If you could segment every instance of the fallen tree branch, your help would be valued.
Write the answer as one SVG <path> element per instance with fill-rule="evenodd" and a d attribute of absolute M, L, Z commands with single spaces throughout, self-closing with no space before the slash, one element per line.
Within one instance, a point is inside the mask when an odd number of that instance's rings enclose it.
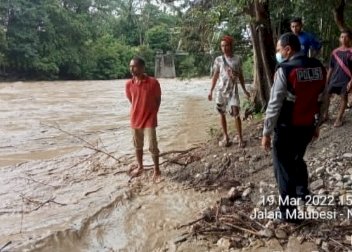
<path fill-rule="evenodd" d="M 193 225 L 198 222 L 202 220 L 204 220 L 205 217 L 202 217 L 194 221 L 190 222 L 186 224 L 180 225 L 182 226 L 177 227 L 177 229 L 179 229 Z"/>
<path fill-rule="evenodd" d="M 54 199 L 56 198 L 54 196 L 43 202 L 36 200 L 31 199 L 21 194 L 20 193 L 20 198 L 21 196 L 22 200 L 25 200 L 30 203 L 38 205 L 36 208 L 32 209 L 29 211 L 27 212 L 31 212 L 36 211 L 45 205 L 49 203 L 53 203 L 61 206 L 65 206 L 68 204 L 56 202 Z M 23 210 L 22 212 L 24 212 Z"/>
<path fill-rule="evenodd" d="M 41 182 L 29 177 L 21 177 L 23 176 L 19 177 L 20 178 L 28 180 L 33 182 L 47 186 L 49 186 L 55 188 L 59 187 L 58 185 L 56 186 L 51 185 L 43 182 Z"/>
<path fill-rule="evenodd" d="M 330 237 L 329 240 L 330 240 L 335 243 L 341 247 L 346 251 L 349 251 L 349 247 L 344 245 L 341 243 L 335 240 Z"/>
<path fill-rule="evenodd" d="M 256 232 L 253 231 L 245 228 L 240 227 L 236 225 L 228 223 L 224 223 L 224 225 L 231 227 L 235 229 L 249 233 L 254 235 L 257 236 L 261 237 L 261 235 Z"/>
<path fill-rule="evenodd" d="M 88 196 L 88 195 L 99 191 L 104 187 L 99 187 L 98 189 L 91 191 L 85 193 L 84 196 Z"/>
<path fill-rule="evenodd" d="M 4 246 L 3 245 L 0 249 L 0 252 L 4 250 L 2 249 L 4 249 L 11 244 L 12 244 L 12 241 L 7 242 Z"/>
<path fill-rule="evenodd" d="M 184 150 L 176 150 L 164 152 L 160 154 L 159 153 L 159 157 L 160 157 L 171 154 L 185 154 L 196 149 L 200 148 L 200 146 L 196 146 L 198 147 L 194 147 Z"/>
<path fill-rule="evenodd" d="M 81 137 L 73 134 L 67 131 L 60 128 L 59 126 L 49 125 L 42 123 L 41 124 L 43 125 L 52 128 L 56 129 L 62 132 L 87 144 L 88 145 L 83 147 L 90 149 L 91 149 L 104 154 L 108 156 L 113 159 L 119 163 L 120 163 L 120 160 L 109 153 L 103 150 L 96 148 L 93 144 Z"/>

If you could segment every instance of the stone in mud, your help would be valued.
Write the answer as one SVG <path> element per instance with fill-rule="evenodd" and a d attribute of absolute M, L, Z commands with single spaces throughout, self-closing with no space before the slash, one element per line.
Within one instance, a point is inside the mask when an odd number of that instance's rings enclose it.
<path fill-rule="evenodd" d="M 259 186 L 262 187 L 267 187 L 268 185 L 269 184 L 263 181 L 260 181 Z"/>
<path fill-rule="evenodd" d="M 270 238 L 274 236 L 273 231 L 271 229 L 265 228 L 267 229 L 260 230 L 258 233 L 259 235 L 267 238 Z"/>
<path fill-rule="evenodd" d="M 247 188 L 247 189 L 243 191 L 242 196 L 242 198 L 247 198 L 251 192 L 251 188 Z"/>
<path fill-rule="evenodd" d="M 275 232 L 275 234 L 276 238 L 281 239 L 285 239 L 287 238 L 287 234 L 284 230 L 280 229 L 276 229 Z"/>
<path fill-rule="evenodd" d="M 301 243 L 298 239 L 294 237 L 290 237 L 288 242 L 286 251 L 289 252 L 295 252 L 299 251 L 302 252 L 306 252 L 319 251 L 319 250 L 316 244 L 312 242 L 305 242 Z"/>
<path fill-rule="evenodd" d="M 271 220 L 269 220 L 265 225 L 265 227 L 270 229 L 274 229 L 275 226 L 273 221 Z"/>
<path fill-rule="evenodd" d="M 252 162 L 256 162 L 260 160 L 262 158 L 260 156 L 254 155 L 253 155 L 251 159 Z"/>
<path fill-rule="evenodd" d="M 344 153 L 342 157 L 346 159 L 352 159 L 352 153 Z"/>
<path fill-rule="evenodd" d="M 326 252 L 330 252 L 331 250 L 330 249 L 331 247 L 329 243 L 325 242 L 323 242 L 321 248 L 322 250 Z"/>
<path fill-rule="evenodd" d="M 264 246 L 258 247 L 254 247 L 250 246 L 242 249 L 241 252 L 268 252 L 275 251 L 279 252 L 284 251 L 280 243 L 277 239 L 271 239 L 267 241 L 262 245 Z"/>
<path fill-rule="evenodd" d="M 258 239 L 253 241 L 252 241 L 249 246 L 250 247 L 253 249 L 257 249 L 264 246 L 265 245 L 264 242 Z"/>
<path fill-rule="evenodd" d="M 323 166 L 318 167 L 315 171 L 315 172 L 317 175 L 321 175 L 325 170 L 325 167 Z"/>
<path fill-rule="evenodd" d="M 351 179 L 351 175 L 344 175 L 342 179 L 343 182 L 347 182 Z"/>
<path fill-rule="evenodd" d="M 338 182 L 341 181 L 342 181 L 342 176 L 340 174 L 336 173 L 334 176 L 334 177 Z"/>
<path fill-rule="evenodd" d="M 339 225 L 340 226 L 350 226 L 351 225 L 351 221 L 348 219 L 346 219 L 342 221 Z"/>
<path fill-rule="evenodd" d="M 245 185 L 246 188 L 250 187 L 254 187 L 254 184 L 251 182 L 247 182 Z"/>
<path fill-rule="evenodd" d="M 326 194 L 326 190 L 324 189 L 320 189 L 318 193 L 318 195 L 322 195 Z"/>
<path fill-rule="evenodd" d="M 320 180 L 317 180 L 311 183 L 310 186 L 311 190 L 315 190 L 313 191 L 321 189 L 324 185 L 324 181 L 322 179 L 318 179 Z"/>
<path fill-rule="evenodd" d="M 344 186 L 344 184 L 341 180 L 339 183 L 338 181 L 335 185 L 336 187 L 343 188 Z"/>
<path fill-rule="evenodd" d="M 352 242 L 351 237 L 351 235 L 345 235 L 345 239 L 341 242 L 346 245 L 351 246 L 351 240 Z"/>
<path fill-rule="evenodd" d="M 283 249 L 280 243 L 277 239 L 270 239 L 270 240 L 266 242 L 266 246 L 265 247 L 270 251 L 283 251 Z"/>
<path fill-rule="evenodd" d="M 217 246 L 224 249 L 229 249 L 231 245 L 231 243 L 229 239 L 225 238 L 220 238 L 217 242 Z"/>
<path fill-rule="evenodd" d="M 232 212 L 232 210 L 233 208 L 229 206 L 223 205 L 222 205 L 220 210 L 221 214 L 225 215 L 233 213 Z"/>
<path fill-rule="evenodd" d="M 244 162 L 245 161 L 245 157 L 240 157 L 238 161 L 240 162 Z"/>
<path fill-rule="evenodd" d="M 322 242 L 322 239 L 321 238 L 317 238 L 315 241 L 315 244 L 318 246 L 320 246 Z"/>
<path fill-rule="evenodd" d="M 204 162 L 204 167 L 207 169 L 209 169 L 213 166 L 209 163 L 207 161 L 205 164 Z"/>
<path fill-rule="evenodd" d="M 347 173 L 351 175 L 352 175 L 352 168 L 351 168 L 347 170 Z"/>
<path fill-rule="evenodd" d="M 227 198 L 230 200 L 234 200 L 240 197 L 241 196 L 241 192 L 237 189 L 238 188 L 232 187 L 229 191 L 227 195 Z"/>

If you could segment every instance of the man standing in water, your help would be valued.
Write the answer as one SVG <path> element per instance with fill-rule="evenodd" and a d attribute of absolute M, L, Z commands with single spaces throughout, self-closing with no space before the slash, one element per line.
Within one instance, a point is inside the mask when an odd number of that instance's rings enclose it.
<path fill-rule="evenodd" d="M 302 23 L 302 19 L 300 18 L 294 18 L 290 20 L 290 27 L 292 32 L 297 36 L 298 36 L 301 46 L 301 50 L 303 51 L 305 55 L 312 57 L 316 56 L 319 52 L 321 48 L 321 44 L 318 40 L 313 34 L 303 31 L 302 30 L 303 25 Z M 310 51 L 310 56 L 309 54 Z"/>
<path fill-rule="evenodd" d="M 214 62 L 213 70 L 213 74 L 210 92 L 208 96 L 208 100 L 211 101 L 213 97 L 213 92 L 216 85 L 218 82 L 216 93 L 216 108 L 220 115 L 221 123 L 223 131 L 223 139 L 219 142 L 219 146 L 223 146 L 227 147 L 230 145 L 230 141 L 227 129 L 226 113 L 227 109 L 229 113 L 235 120 L 235 125 L 238 135 L 240 148 L 245 146 L 242 135 L 242 128 L 240 114 L 240 103 L 238 89 L 237 79 L 239 79 L 242 88 L 246 96 L 249 98 L 250 94 L 246 89 L 243 75 L 241 58 L 238 56 L 233 54 L 233 49 L 234 39 L 230 36 L 224 36 L 221 41 L 221 48 L 223 55 L 217 57 Z"/>
<path fill-rule="evenodd" d="M 339 38 L 340 46 L 333 51 L 331 55 L 330 63 L 328 72 L 327 77 L 327 82 L 329 86 L 328 91 L 330 100 L 331 95 L 335 94 L 340 96 L 340 108 L 336 119 L 333 127 L 338 127 L 342 126 L 344 113 L 347 106 L 348 100 L 348 93 L 351 89 L 352 77 L 352 56 L 351 39 L 352 35 L 351 32 L 346 30 L 347 31 L 342 31 Z M 328 107 L 325 114 L 325 120 L 328 120 Z"/>
<path fill-rule="evenodd" d="M 125 87 L 126 95 L 131 104 L 130 117 L 132 131 L 136 157 L 138 166 L 131 169 L 130 172 L 131 177 L 136 177 L 141 175 L 144 171 L 143 164 L 143 157 L 144 135 L 147 135 L 149 142 L 149 150 L 151 153 L 154 165 L 154 170 L 153 181 L 156 182 L 160 180 L 159 157 L 159 151 L 156 133 L 157 121 L 157 114 L 160 106 L 161 98 L 161 91 L 159 82 L 155 78 L 148 76 L 145 72 L 145 61 L 139 57 L 134 57 L 130 62 L 130 70 L 132 75 L 132 79 L 128 80 Z"/>
<path fill-rule="evenodd" d="M 300 198 L 304 200 L 306 196 L 310 193 L 308 189 L 308 175 L 307 166 L 303 158 L 305 154 L 307 146 L 315 136 L 318 137 L 319 133 L 319 125 L 321 124 L 323 108 L 322 104 L 325 97 L 326 71 L 320 61 L 314 58 L 309 58 L 301 51 L 300 44 L 298 37 L 292 33 L 286 33 L 282 35 L 277 43 L 276 52 L 276 57 L 279 64 L 276 72 L 266 113 L 263 132 L 262 142 L 262 146 L 266 151 L 270 150 L 271 140 L 271 134 L 275 131 L 273 143 L 273 161 L 275 177 L 279 188 L 280 200 L 279 199 L 280 216 L 282 219 L 290 222 L 298 221 L 290 216 L 297 212 L 297 206 L 290 203 L 292 199 Z"/>

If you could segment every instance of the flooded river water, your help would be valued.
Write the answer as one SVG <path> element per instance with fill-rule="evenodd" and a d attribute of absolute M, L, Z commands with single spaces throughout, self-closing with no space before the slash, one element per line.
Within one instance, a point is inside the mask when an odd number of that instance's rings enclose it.
<path fill-rule="evenodd" d="M 86 81 L 32 82 L 0 83 L 0 230 L 0 251 L 159 251 L 181 232 L 174 228 L 191 220 L 197 212 L 214 199 L 214 193 L 201 194 L 191 190 L 183 191 L 180 185 L 165 182 L 155 185 L 146 183 L 139 188 L 129 188 L 126 182 L 128 178 L 123 174 L 116 174 L 112 166 L 108 168 L 97 165 L 91 160 L 84 162 L 92 151 L 84 147 L 81 138 L 119 156 L 133 153 L 129 123 L 129 104 L 124 95 L 124 80 L 117 81 Z M 159 117 L 158 137 L 161 151 L 185 149 L 204 141 L 209 137 L 209 128 L 218 126 L 218 119 L 213 104 L 206 100 L 211 80 L 171 80 L 161 79 L 162 99 Z M 9 244 L 2 250 L 1 246 Z"/>

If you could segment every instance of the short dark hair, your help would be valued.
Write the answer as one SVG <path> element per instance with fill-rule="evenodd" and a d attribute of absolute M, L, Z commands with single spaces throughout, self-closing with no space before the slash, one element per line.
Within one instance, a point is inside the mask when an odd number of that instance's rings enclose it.
<path fill-rule="evenodd" d="M 143 67 L 145 67 L 145 61 L 142 57 L 138 56 L 135 56 L 131 59 L 139 65 Z"/>
<path fill-rule="evenodd" d="M 352 34 L 351 30 L 347 29 L 343 29 L 342 31 L 341 29 L 341 34 L 346 33 L 344 34 L 348 34 L 347 35 L 351 40 L 352 38 Z"/>
<path fill-rule="evenodd" d="M 297 36 L 291 32 L 287 32 L 287 33 L 282 34 L 279 39 L 280 42 L 282 47 L 288 46 L 289 45 L 293 51 L 298 52 L 301 50 L 301 45 L 298 36 Z"/>
<path fill-rule="evenodd" d="M 302 25 L 302 18 L 300 17 L 295 17 L 290 20 L 290 24 L 293 23 L 298 23 Z"/>

